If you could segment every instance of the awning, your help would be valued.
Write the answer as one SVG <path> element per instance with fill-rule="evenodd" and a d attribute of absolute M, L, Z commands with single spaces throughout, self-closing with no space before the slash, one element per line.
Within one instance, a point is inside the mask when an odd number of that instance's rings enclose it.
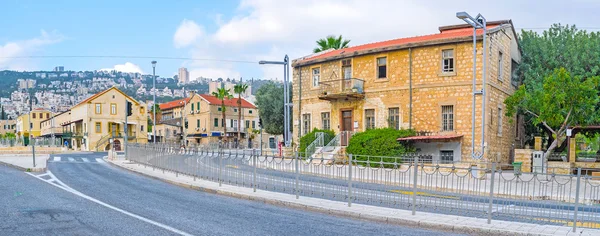
<path fill-rule="evenodd" d="M 80 122 L 84 120 L 82 119 L 78 119 L 80 120 L 70 121 L 66 123 L 62 124 L 62 126 L 65 126 L 70 124 Z"/>
<path fill-rule="evenodd" d="M 127 124 L 138 124 L 136 122 L 128 121 Z M 124 124 L 126 122 L 122 121 L 120 123 Z"/>
<path fill-rule="evenodd" d="M 447 140 L 458 139 L 463 137 L 463 135 L 452 134 L 450 135 L 440 135 L 420 136 L 414 136 L 402 138 L 398 138 L 397 141 L 420 141 L 424 142 L 437 141 L 443 141 Z"/>
<path fill-rule="evenodd" d="M 209 135 L 207 134 L 202 133 L 198 133 L 196 134 L 188 134 L 187 137 L 206 137 Z"/>

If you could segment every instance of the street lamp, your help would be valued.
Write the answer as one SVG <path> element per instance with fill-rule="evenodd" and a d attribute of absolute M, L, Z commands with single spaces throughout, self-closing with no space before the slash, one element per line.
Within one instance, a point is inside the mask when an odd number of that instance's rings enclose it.
<path fill-rule="evenodd" d="M 153 73 L 153 108 L 152 106 L 153 114 L 153 142 L 155 145 L 156 141 L 156 94 L 155 81 L 156 83 L 155 69 L 157 61 L 152 61 Z"/>
<path fill-rule="evenodd" d="M 487 63 L 486 58 L 487 50 L 486 45 L 487 23 L 485 18 L 480 13 L 474 18 L 465 12 L 457 12 L 455 16 L 473 27 L 473 82 L 472 117 L 472 157 L 476 159 L 480 159 L 483 157 L 485 148 L 485 119 L 486 103 L 485 99 L 486 95 L 486 65 Z M 476 36 L 477 29 L 483 29 L 483 54 L 482 59 L 483 63 L 482 68 L 482 88 L 479 92 L 476 88 L 476 58 L 477 54 L 476 43 Z M 476 95 L 482 95 L 482 116 L 481 120 L 482 124 L 481 133 L 481 152 L 479 153 L 475 151 L 475 129 Z"/>
<path fill-rule="evenodd" d="M 290 129 L 291 127 L 289 123 L 290 112 L 290 108 L 292 105 L 289 100 L 289 93 L 290 95 L 289 86 L 289 58 L 286 54 L 283 61 L 267 61 L 263 60 L 259 61 L 260 65 L 272 64 L 277 65 L 284 65 L 284 80 L 283 78 L 284 94 L 284 143 L 286 147 L 290 147 L 290 136 L 291 138 Z"/>

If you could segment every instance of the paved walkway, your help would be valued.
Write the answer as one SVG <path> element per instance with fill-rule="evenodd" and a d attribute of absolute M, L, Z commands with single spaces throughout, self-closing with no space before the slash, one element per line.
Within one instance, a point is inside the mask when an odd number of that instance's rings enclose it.
<path fill-rule="evenodd" d="M 219 187 L 219 183 L 197 179 L 190 177 L 160 170 L 136 164 L 121 159 L 119 160 L 108 160 L 110 163 L 129 170 L 174 184 L 194 189 L 245 199 L 259 201 L 272 204 L 320 212 L 335 215 L 411 226 L 463 233 L 482 235 L 581 235 L 600 235 L 600 230 L 583 228 L 578 228 L 576 232 L 571 232 L 573 227 L 565 226 L 543 225 L 495 220 L 488 224 L 486 219 L 475 218 L 420 212 L 413 216 L 411 211 L 357 204 L 348 207 L 347 203 L 308 197 L 302 197 L 298 199 L 293 195 L 274 192 L 262 191 L 253 192 L 253 189 L 226 185 Z"/>
<path fill-rule="evenodd" d="M 33 160 L 32 155 L 26 154 L 7 154 L 5 155 L 0 155 L 0 164 L 6 165 L 25 171 L 37 172 L 41 172 L 46 170 L 46 162 L 49 157 L 49 154 L 36 154 L 35 162 L 36 164 L 34 168 L 33 164 Z"/>

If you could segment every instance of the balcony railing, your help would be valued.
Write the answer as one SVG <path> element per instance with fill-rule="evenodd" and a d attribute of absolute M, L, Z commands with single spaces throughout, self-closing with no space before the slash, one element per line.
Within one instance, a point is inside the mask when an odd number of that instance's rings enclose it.
<path fill-rule="evenodd" d="M 342 99 L 346 100 L 350 99 L 353 100 L 364 99 L 364 80 L 355 78 L 348 78 L 350 79 L 345 79 L 325 81 L 319 83 L 320 89 L 319 99 L 324 100 L 329 100 L 329 101 Z"/>

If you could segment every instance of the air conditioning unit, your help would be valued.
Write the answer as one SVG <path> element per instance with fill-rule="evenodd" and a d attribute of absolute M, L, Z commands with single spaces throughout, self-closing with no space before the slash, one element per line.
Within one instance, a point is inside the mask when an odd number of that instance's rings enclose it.
<path fill-rule="evenodd" d="M 201 129 L 197 128 L 196 127 L 195 131 L 199 131 Z"/>
<path fill-rule="evenodd" d="M 205 132 L 206 130 L 206 128 L 202 128 L 202 131 Z"/>
<path fill-rule="evenodd" d="M 201 112 L 198 110 L 196 110 L 196 114 L 199 114 Z"/>
<path fill-rule="evenodd" d="M 190 111 L 190 114 L 194 114 L 194 111 Z"/>

